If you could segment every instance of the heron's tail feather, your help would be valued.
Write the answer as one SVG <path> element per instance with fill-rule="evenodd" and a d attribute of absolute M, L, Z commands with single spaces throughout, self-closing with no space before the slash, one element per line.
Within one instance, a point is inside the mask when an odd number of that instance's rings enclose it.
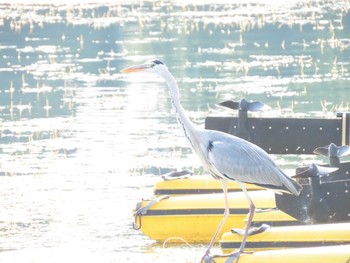
<path fill-rule="evenodd" d="M 302 186 L 294 180 L 289 177 L 286 174 L 285 177 L 283 179 L 283 185 L 293 194 L 297 196 L 299 196 L 300 193 L 302 189 Z"/>

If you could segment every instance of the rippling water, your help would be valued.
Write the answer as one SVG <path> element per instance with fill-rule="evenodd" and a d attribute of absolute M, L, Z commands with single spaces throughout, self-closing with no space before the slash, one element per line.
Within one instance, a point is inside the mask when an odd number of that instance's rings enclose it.
<path fill-rule="evenodd" d="M 321 116 L 334 117 L 336 112 L 349 110 L 350 1 L 239 1 L 208 1 L 189 4 L 185 1 L 139 1 L 69 4 L 0 4 L 0 190 L 1 194 L 0 219 L 0 261 L 9 262 L 193 262 L 201 253 L 205 245 L 168 245 L 164 248 L 131 228 L 132 212 L 136 202 L 152 195 L 152 188 L 159 175 L 172 169 L 189 168 L 203 174 L 200 163 L 191 152 L 176 123 L 165 86 L 161 80 L 153 76 L 125 76 L 118 72 L 123 68 L 155 57 L 163 60 L 179 82 L 183 105 L 194 122 L 202 126 L 207 115 L 230 115 L 231 112 L 216 108 L 215 104 L 227 99 L 237 100 L 244 96 L 247 100 L 260 100 L 271 106 L 272 110 L 262 114 L 276 116 Z M 294 168 L 298 160 L 276 157 L 281 166 Z"/>

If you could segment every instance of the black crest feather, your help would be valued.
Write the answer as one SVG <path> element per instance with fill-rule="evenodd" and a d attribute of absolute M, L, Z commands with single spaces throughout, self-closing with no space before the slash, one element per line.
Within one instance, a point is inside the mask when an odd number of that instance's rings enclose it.
<path fill-rule="evenodd" d="M 159 64 L 164 65 L 164 63 L 159 60 L 153 60 L 152 62 L 158 65 Z"/>

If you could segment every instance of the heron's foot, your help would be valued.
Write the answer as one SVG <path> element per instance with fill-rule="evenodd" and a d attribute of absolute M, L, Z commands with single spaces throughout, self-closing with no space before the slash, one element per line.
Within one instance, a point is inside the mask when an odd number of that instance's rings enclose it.
<path fill-rule="evenodd" d="M 228 254 L 223 254 L 213 255 L 212 257 L 213 261 L 215 258 L 226 258 L 225 263 L 233 263 L 233 262 L 237 263 L 241 254 L 243 253 L 241 252 L 239 250 L 232 253 Z"/>
<path fill-rule="evenodd" d="M 202 258 L 200 262 L 201 263 L 211 263 L 215 262 L 212 258 L 210 254 L 205 254 Z"/>
<path fill-rule="evenodd" d="M 225 263 L 238 263 L 239 259 L 242 254 L 250 254 L 254 252 L 247 252 L 238 250 L 228 254 L 221 254 L 213 255 L 210 257 L 212 261 L 209 262 L 215 262 L 214 258 L 226 258 Z M 207 263 L 206 261 L 205 263 Z"/>
<path fill-rule="evenodd" d="M 207 249 L 204 255 L 201 259 L 200 263 L 215 263 L 215 261 L 211 255 L 210 253 L 210 249 Z"/>

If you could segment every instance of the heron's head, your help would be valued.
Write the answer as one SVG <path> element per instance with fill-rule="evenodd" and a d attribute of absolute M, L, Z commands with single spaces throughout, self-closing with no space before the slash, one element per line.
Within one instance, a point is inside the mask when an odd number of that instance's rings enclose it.
<path fill-rule="evenodd" d="M 159 60 L 152 60 L 143 64 L 132 66 L 121 70 L 122 73 L 126 73 L 141 72 L 151 72 L 161 74 L 161 72 L 167 67 Z"/>

